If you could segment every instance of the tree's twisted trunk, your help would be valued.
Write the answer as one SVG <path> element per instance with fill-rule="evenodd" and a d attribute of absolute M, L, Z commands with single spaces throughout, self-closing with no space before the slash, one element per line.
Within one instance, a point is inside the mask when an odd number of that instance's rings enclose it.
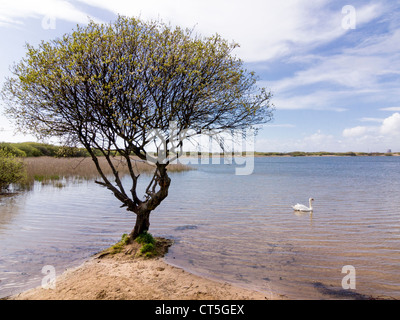
<path fill-rule="evenodd" d="M 147 200 L 143 202 L 135 208 L 134 212 L 136 213 L 136 221 L 135 226 L 131 233 L 129 237 L 130 241 L 132 241 L 136 238 L 142 233 L 149 230 L 150 224 L 149 220 L 150 214 L 168 195 L 168 191 L 170 184 L 171 179 L 169 178 L 167 173 L 166 164 L 157 164 L 157 168 L 153 178 L 147 188 L 146 192 L 147 196 Z M 160 187 L 158 191 L 156 191 L 156 187 Z"/>
<path fill-rule="evenodd" d="M 150 226 L 150 219 L 149 221 L 151 211 L 147 211 L 145 212 L 136 214 L 136 221 L 134 229 L 131 232 L 129 237 L 130 241 L 132 241 L 138 237 L 141 233 L 148 231 L 148 230 Z"/>

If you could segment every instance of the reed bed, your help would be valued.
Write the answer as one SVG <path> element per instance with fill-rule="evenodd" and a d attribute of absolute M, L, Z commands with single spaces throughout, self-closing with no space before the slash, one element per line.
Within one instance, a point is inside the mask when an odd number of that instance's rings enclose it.
<path fill-rule="evenodd" d="M 23 159 L 26 170 L 26 179 L 24 187 L 28 187 L 33 185 L 34 181 L 39 181 L 43 183 L 52 183 L 56 186 L 63 186 L 59 181 L 63 179 L 80 179 L 89 180 L 100 179 L 100 176 L 91 158 L 58 158 L 43 156 L 45 157 L 32 157 Z M 151 174 L 155 171 L 155 166 L 144 161 L 132 157 L 133 163 L 133 167 L 135 174 Z M 111 159 L 117 169 L 121 177 L 129 173 L 128 167 L 124 159 L 117 156 Z M 181 172 L 191 170 L 191 167 L 179 163 L 168 165 L 168 172 Z M 99 157 L 99 163 L 106 176 L 112 175 L 112 171 L 107 162 L 106 157 Z"/>

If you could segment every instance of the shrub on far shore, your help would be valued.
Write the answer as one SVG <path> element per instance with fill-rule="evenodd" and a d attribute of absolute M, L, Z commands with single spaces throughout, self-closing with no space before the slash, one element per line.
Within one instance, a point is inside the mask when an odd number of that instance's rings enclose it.
<path fill-rule="evenodd" d="M 25 167 L 23 162 L 16 158 L 16 156 L 7 151 L 0 149 L 0 192 L 8 189 L 11 184 L 20 182 L 26 178 Z"/>
<path fill-rule="evenodd" d="M 17 157 L 27 157 L 26 152 L 18 148 L 13 144 L 11 143 L 1 142 L 0 145 L 0 150 L 2 150 Z"/>
<path fill-rule="evenodd" d="M 10 153 L 18 157 L 39 157 L 43 156 L 56 157 L 85 157 L 89 156 L 88 152 L 83 148 L 78 148 L 62 146 L 58 146 L 49 144 L 33 142 L 12 143 L 0 142 L 0 149 L 5 150 Z"/>

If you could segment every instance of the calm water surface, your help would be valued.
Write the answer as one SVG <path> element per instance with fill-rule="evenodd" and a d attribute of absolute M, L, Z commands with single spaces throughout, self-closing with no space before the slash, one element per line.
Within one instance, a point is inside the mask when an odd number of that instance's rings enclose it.
<path fill-rule="evenodd" d="M 400 297 L 400 157 L 298 157 L 294 158 L 256 158 L 254 174 L 247 176 L 235 176 L 235 166 L 211 164 L 196 165 L 197 170 L 173 174 L 169 196 L 152 215 L 150 232 L 157 236 L 171 237 L 176 241 L 165 259 L 170 263 L 182 267 L 194 273 L 231 282 L 264 292 L 268 298 L 271 290 L 292 299 L 359 299 L 371 297 Z M 130 213 L 119 208 L 119 203 L 109 191 L 91 182 L 64 181 L 64 188 L 36 184 L 34 190 L 11 197 L 0 197 L 0 298 L 41 284 L 42 266 L 53 265 L 58 276 L 68 267 L 77 266 L 91 255 L 119 240 L 122 233 L 129 233 L 134 224 L 134 218 Z M 342 290 L 343 268 L 347 264 L 356 269 L 356 290 Z M 308 205 L 309 196 L 315 199 L 313 213 L 295 214 L 290 206 L 299 202 Z"/>

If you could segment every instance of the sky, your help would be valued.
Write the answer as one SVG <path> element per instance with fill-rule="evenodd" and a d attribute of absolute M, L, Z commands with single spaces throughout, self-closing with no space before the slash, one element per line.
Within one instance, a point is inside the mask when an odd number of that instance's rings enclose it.
<path fill-rule="evenodd" d="M 227 40 L 236 42 L 241 46 L 232 53 L 243 60 L 245 67 L 258 75 L 258 86 L 267 88 L 273 95 L 271 102 L 275 108 L 273 121 L 263 125 L 255 140 L 255 150 L 267 152 L 289 152 L 293 151 L 372 152 L 400 151 L 400 1 L 387 0 L 361 1 L 355 0 L 337 1 L 317 0 L 250 0 L 246 1 L 230 0 L 129 0 L 0 0 L 0 87 L 10 74 L 9 67 L 25 55 L 25 44 L 37 45 L 41 40 L 50 40 L 71 32 L 79 25 L 86 25 L 90 19 L 100 23 L 108 23 L 116 19 L 118 14 L 149 19 L 157 19 L 183 27 L 194 28 L 197 33 L 207 37 L 217 33 Z M 21 135 L 4 112 L 4 105 L 0 101 L 0 141 L 14 142 L 37 141 L 34 137 Z"/>

